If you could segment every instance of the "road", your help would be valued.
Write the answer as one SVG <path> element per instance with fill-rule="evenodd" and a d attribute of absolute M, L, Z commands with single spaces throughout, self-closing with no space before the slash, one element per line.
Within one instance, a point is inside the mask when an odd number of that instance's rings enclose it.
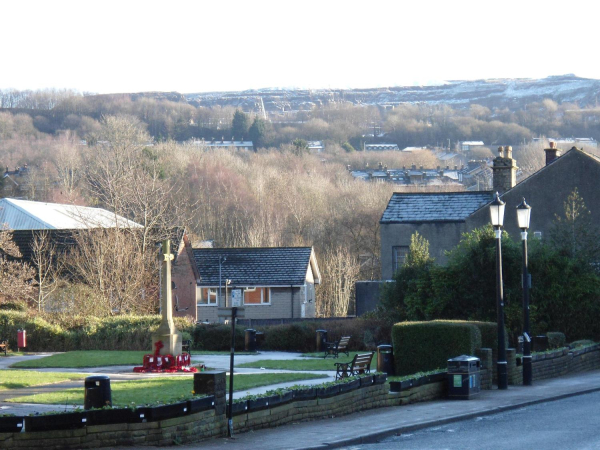
<path fill-rule="evenodd" d="M 600 406 L 600 391 L 590 394 L 575 396 L 560 400 L 537 404 L 516 410 L 430 428 L 385 439 L 378 443 L 344 447 L 347 450 L 373 450 L 396 449 L 408 450 L 425 449 L 475 449 L 479 450 L 524 449 L 564 450 L 575 449 L 581 450 L 600 449 Z"/>

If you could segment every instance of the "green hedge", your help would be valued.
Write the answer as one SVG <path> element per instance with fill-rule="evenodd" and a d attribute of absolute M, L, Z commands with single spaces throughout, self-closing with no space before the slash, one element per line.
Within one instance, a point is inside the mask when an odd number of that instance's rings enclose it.
<path fill-rule="evenodd" d="M 98 350 L 145 350 L 152 351 L 151 344 L 151 335 L 160 323 L 160 316 L 122 316 L 103 318 L 85 318 L 71 317 L 68 324 L 58 322 L 52 323 L 40 316 L 36 316 L 26 312 L 12 311 L 0 311 L 0 338 L 8 338 L 11 349 L 16 349 L 17 341 L 17 330 L 24 329 L 27 333 L 27 350 L 36 352 L 43 351 Z M 177 318 L 174 321 L 179 332 L 192 333 L 193 327 L 188 320 Z"/>
<path fill-rule="evenodd" d="M 70 317 L 46 315 L 45 318 L 28 312 L 0 310 L 0 338 L 8 338 L 11 349 L 16 349 L 17 329 L 27 330 L 27 351 L 112 350 L 144 350 L 151 351 L 151 334 L 160 324 L 160 316 L 120 316 L 104 318 L 86 317 Z M 350 350 L 374 350 L 378 344 L 391 344 L 391 322 L 378 319 L 364 319 L 358 318 L 353 320 L 308 321 L 296 322 L 291 324 L 254 327 L 264 333 L 265 339 L 260 348 L 266 350 L 314 352 L 316 345 L 316 329 L 324 329 L 328 331 L 328 340 L 333 341 L 347 335 L 351 335 Z M 200 324 L 195 326 L 185 319 L 175 318 L 176 327 L 180 332 L 189 334 L 193 341 L 193 348 L 197 350 L 229 351 L 231 342 L 231 326 L 215 324 L 204 325 Z M 236 350 L 244 350 L 244 326 L 236 326 Z"/>
<path fill-rule="evenodd" d="M 391 323 L 378 319 L 356 319 L 349 320 L 313 321 L 303 321 L 280 325 L 258 326 L 254 328 L 258 331 L 264 333 L 264 340 L 259 350 L 303 352 L 314 352 L 316 348 L 316 330 L 323 329 L 328 330 L 328 341 L 334 341 L 343 336 L 351 335 L 350 350 L 358 350 L 375 349 L 378 344 L 391 343 Z M 203 325 L 199 323 L 193 331 L 194 348 L 198 350 L 205 350 L 216 351 L 229 350 L 231 337 L 231 326 L 227 325 L 211 324 Z M 236 330 L 236 350 L 244 350 L 244 344 L 245 326 L 237 325 Z"/>
<path fill-rule="evenodd" d="M 473 355 L 477 349 L 482 347 L 482 334 L 480 330 L 484 330 L 487 339 L 491 339 L 490 332 L 491 326 L 464 321 L 436 321 L 426 322 L 403 322 L 394 325 L 392 329 L 392 339 L 394 350 L 394 358 L 396 374 L 400 376 L 447 367 L 447 359 L 465 354 Z"/>

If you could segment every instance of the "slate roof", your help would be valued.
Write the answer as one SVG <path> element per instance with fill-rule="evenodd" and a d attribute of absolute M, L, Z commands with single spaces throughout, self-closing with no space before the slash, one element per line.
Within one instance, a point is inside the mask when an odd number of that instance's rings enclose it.
<path fill-rule="evenodd" d="M 494 199 L 491 191 L 478 192 L 425 193 L 393 193 L 380 221 L 380 224 L 436 222 L 461 222 L 474 212 Z"/>
<path fill-rule="evenodd" d="M 203 248 L 193 249 L 194 258 L 201 278 L 200 285 L 215 287 L 219 286 L 219 257 L 227 258 L 221 263 L 221 285 L 224 286 L 226 279 L 231 279 L 231 286 L 297 286 L 304 285 L 311 258 L 314 254 L 311 247 L 277 247 L 275 248 Z M 314 274 L 317 280 L 318 274 Z"/>

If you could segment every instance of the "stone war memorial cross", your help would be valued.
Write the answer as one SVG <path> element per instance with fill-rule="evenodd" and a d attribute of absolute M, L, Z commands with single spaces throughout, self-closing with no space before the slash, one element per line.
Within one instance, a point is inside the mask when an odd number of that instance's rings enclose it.
<path fill-rule="evenodd" d="M 192 372 L 197 372 L 196 368 L 190 367 L 191 359 L 189 353 L 182 353 L 182 335 L 177 330 L 173 321 L 173 309 L 171 281 L 171 262 L 175 257 L 170 251 L 170 239 L 162 240 L 161 254 L 161 268 L 160 277 L 161 281 L 160 300 L 161 322 L 156 332 L 152 334 L 151 340 L 154 353 L 144 356 L 143 367 L 135 367 L 133 372 L 175 372 L 179 371 Z"/>

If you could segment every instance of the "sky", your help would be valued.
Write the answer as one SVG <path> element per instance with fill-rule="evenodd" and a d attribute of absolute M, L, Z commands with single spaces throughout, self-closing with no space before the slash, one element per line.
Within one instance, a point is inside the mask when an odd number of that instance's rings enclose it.
<path fill-rule="evenodd" d="M 128 0 L 0 0 L 0 37 L 2 60 L 0 64 L 0 89 L 74 89 L 81 92 L 108 93 L 155 91 L 176 91 L 182 93 L 229 91 L 266 88 L 339 89 L 441 84 L 446 81 L 500 78 L 542 78 L 552 75 L 574 74 L 581 77 L 600 79 L 600 64 L 594 47 L 598 39 L 595 28 L 596 6 L 590 1 L 522 0 L 518 1 L 422 0 L 318 0 L 244 0 L 146 1 Z"/>

